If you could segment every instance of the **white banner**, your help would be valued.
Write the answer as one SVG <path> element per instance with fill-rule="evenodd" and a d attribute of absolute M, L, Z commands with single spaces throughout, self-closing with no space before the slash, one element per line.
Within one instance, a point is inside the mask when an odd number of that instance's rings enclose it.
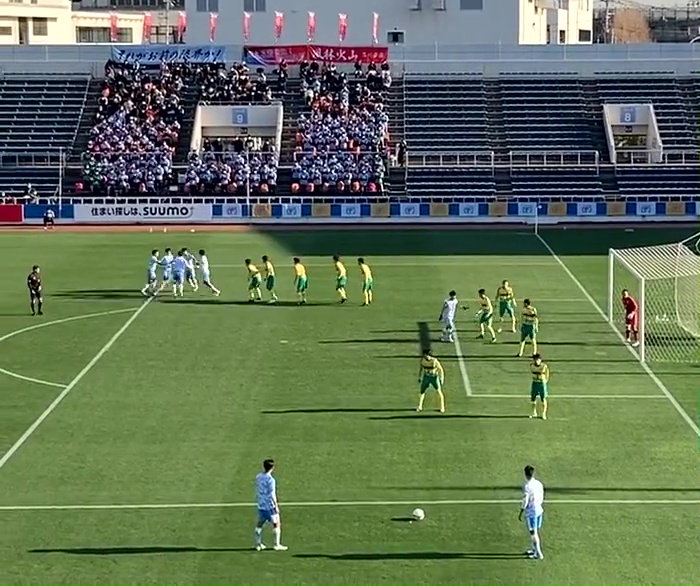
<path fill-rule="evenodd" d="M 302 209 L 301 204 L 282 204 L 282 218 L 300 218 L 302 214 Z"/>
<path fill-rule="evenodd" d="M 164 204 L 158 205 L 154 204 L 128 205 L 81 205 L 74 205 L 74 218 L 75 222 L 96 223 L 176 223 L 209 222 L 212 218 L 212 206 L 207 204 L 196 204 L 192 205 L 178 204 Z"/>
<path fill-rule="evenodd" d="M 420 217 L 420 204 L 416 203 L 401 203 L 400 206 L 400 215 L 403 217 Z"/>
<path fill-rule="evenodd" d="M 649 216 L 656 215 L 656 203 L 652 202 L 638 202 L 637 205 L 637 215 L 644 216 Z"/>
<path fill-rule="evenodd" d="M 340 209 L 341 213 L 341 217 L 355 218 L 359 218 L 361 215 L 361 205 L 359 204 L 347 203 L 342 204 Z"/>
<path fill-rule="evenodd" d="M 518 204 L 518 216 L 527 216 L 531 217 L 537 215 L 537 204 L 530 202 L 522 202 Z"/>
<path fill-rule="evenodd" d="M 227 218 L 239 218 L 243 217 L 243 206 L 240 204 L 223 204 L 222 207 L 222 217 Z"/>
<path fill-rule="evenodd" d="M 112 48 L 112 60 L 123 63 L 159 64 L 163 62 L 188 63 L 224 63 L 226 59 L 226 48 L 222 46 L 206 45 L 200 46 L 178 45 L 141 45 L 132 47 L 122 46 Z"/>
<path fill-rule="evenodd" d="M 475 203 L 460 203 L 459 206 L 459 216 L 475 217 L 479 215 L 479 204 Z"/>
<path fill-rule="evenodd" d="M 578 202 L 577 205 L 577 216 L 593 216 L 597 215 L 597 204 L 593 202 Z"/>

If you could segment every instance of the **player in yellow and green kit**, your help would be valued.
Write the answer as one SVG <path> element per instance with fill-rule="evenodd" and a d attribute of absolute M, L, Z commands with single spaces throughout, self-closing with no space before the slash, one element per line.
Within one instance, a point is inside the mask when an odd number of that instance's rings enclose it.
<path fill-rule="evenodd" d="M 438 395 L 441 413 L 445 413 L 445 403 L 444 396 L 442 389 L 444 382 L 444 370 L 437 358 L 433 357 L 430 349 L 424 350 L 421 358 L 419 374 L 420 392 L 419 404 L 417 408 L 417 412 L 422 411 L 427 390 L 431 387 L 435 390 Z"/>
<path fill-rule="evenodd" d="M 264 255 L 262 258 L 265 281 L 265 287 L 272 297 L 267 303 L 275 303 L 278 299 L 275 291 L 276 281 L 275 269 L 268 256 Z"/>
<path fill-rule="evenodd" d="M 515 311 L 516 303 L 513 290 L 508 281 L 504 280 L 497 290 L 496 297 L 499 309 L 500 326 L 497 330 L 500 334 L 503 330 L 504 318 L 507 314 L 511 321 L 511 332 L 516 333 L 516 318 Z"/>
<path fill-rule="evenodd" d="M 340 298 L 341 305 L 347 301 L 347 295 L 346 291 L 347 281 L 347 271 L 339 256 L 335 255 L 333 257 L 334 265 L 336 272 L 336 290 Z"/>
<path fill-rule="evenodd" d="M 521 340 L 519 352 L 517 356 L 522 357 L 526 343 L 529 340 L 532 344 L 533 355 L 537 353 L 537 336 L 539 321 L 537 310 L 531 303 L 530 299 L 524 299 L 521 317 Z"/>
<path fill-rule="evenodd" d="M 537 407 L 537 399 L 539 398 L 542 405 L 542 419 L 546 421 L 548 405 L 547 399 L 548 395 L 548 385 L 550 374 L 548 365 L 544 362 L 539 354 L 534 354 L 530 368 L 533 379 L 532 379 L 530 400 L 532 404 L 532 413 L 529 418 L 538 418 Z"/>
<path fill-rule="evenodd" d="M 492 327 L 494 309 L 493 311 L 493 305 L 490 299 L 486 294 L 485 288 L 478 291 L 478 299 L 480 306 L 480 310 L 477 315 L 478 321 L 480 328 L 480 333 L 477 337 L 477 339 L 483 339 L 485 336 L 485 332 L 487 329 L 491 336 L 491 343 L 496 342 L 496 335 Z"/>
<path fill-rule="evenodd" d="M 261 284 L 262 280 L 260 272 L 256 266 L 252 262 L 249 258 L 244 261 L 248 272 L 249 282 L 248 289 L 250 297 L 249 303 L 253 303 L 256 301 L 262 301 Z"/>
<path fill-rule="evenodd" d="M 359 257 L 358 262 L 362 278 L 362 290 L 364 299 L 363 306 L 367 306 L 373 302 L 373 276 L 370 267 L 365 262 L 365 258 Z"/>
<path fill-rule="evenodd" d="M 298 305 L 307 304 L 307 297 L 308 281 L 305 267 L 297 256 L 293 258 L 295 277 L 294 283 L 296 292 L 298 296 Z"/>

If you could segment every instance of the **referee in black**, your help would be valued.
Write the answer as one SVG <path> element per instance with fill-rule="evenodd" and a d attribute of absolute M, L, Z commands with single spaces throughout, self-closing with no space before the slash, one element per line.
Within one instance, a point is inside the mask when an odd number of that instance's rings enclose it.
<path fill-rule="evenodd" d="M 32 316 L 37 315 L 43 315 L 43 308 L 42 285 L 40 272 L 40 268 L 38 265 L 34 265 L 31 272 L 27 278 L 27 286 L 29 290 L 30 298 L 30 305 Z"/>

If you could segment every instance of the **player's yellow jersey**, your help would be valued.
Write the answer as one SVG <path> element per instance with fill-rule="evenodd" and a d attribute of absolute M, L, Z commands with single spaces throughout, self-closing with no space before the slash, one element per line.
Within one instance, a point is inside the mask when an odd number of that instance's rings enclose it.
<path fill-rule="evenodd" d="M 533 378 L 533 381 L 547 383 L 549 380 L 550 373 L 549 368 L 547 364 L 543 362 L 538 365 L 533 362 L 530 367 Z"/>
<path fill-rule="evenodd" d="M 521 319 L 523 324 L 532 325 L 538 325 L 538 316 L 537 309 L 532 306 L 527 306 L 522 309 Z"/>
<path fill-rule="evenodd" d="M 295 277 L 298 278 L 306 278 L 307 274 L 306 275 L 306 270 L 304 265 L 300 263 L 296 263 L 294 266 L 295 273 Z"/>
<path fill-rule="evenodd" d="M 259 275 L 260 273 L 258 269 L 255 265 L 251 264 L 248 264 L 247 267 L 248 273 L 250 277 L 253 277 Z"/>
<path fill-rule="evenodd" d="M 421 370 L 423 374 L 430 375 L 437 375 L 442 378 L 444 374 L 443 368 L 441 364 L 437 358 L 433 357 L 427 357 L 423 356 L 421 359 Z"/>
<path fill-rule="evenodd" d="M 269 261 L 265 261 L 264 265 L 263 266 L 265 273 L 265 277 L 267 278 L 268 277 L 275 276 L 275 270 L 273 264 Z"/>
<path fill-rule="evenodd" d="M 342 262 L 338 261 L 335 262 L 335 267 L 336 273 L 338 278 L 343 278 L 347 276 L 347 272 L 346 268 Z"/>
<path fill-rule="evenodd" d="M 360 266 L 360 270 L 363 280 L 368 281 L 368 280 L 372 280 L 372 273 L 370 267 L 365 263 L 363 263 L 358 266 Z"/>
<path fill-rule="evenodd" d="M 479 298 L 479 302 L 481 311 L 488 314 L 493 313 L 493 305 L 490 299 L 486 296 Z"/>
<path fill-rule="evenodd" d="M 500 301 L 512 301 L 514 298 L 514 292 L 511 286 L 506 287 L 500 286 L 497 291 L 497 296 Z"/>

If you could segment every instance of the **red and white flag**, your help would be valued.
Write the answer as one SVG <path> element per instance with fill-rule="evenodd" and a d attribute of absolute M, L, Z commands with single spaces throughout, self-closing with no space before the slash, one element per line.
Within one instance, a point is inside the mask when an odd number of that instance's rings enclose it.
<path fill-rule="evenodd" d="M 116 12 L 110 12 L 110 43 L 114 43 L 118 42 L 118 16 Z"/>
<path fill-rule="evenodd" d="M 307 42 L 313 42 L 315 37 L 316 29 L 316 12 L 308 12 L 307 29 Z"/>
<path fill-rule="evenodd" d="M 186 33 L 187 27 L 187 16 L 186 12 L 182 11 L 178 14 L 177 26 L 178 40 L 180 43 L 184 42 L 184 38 Z"/>
<path fill-rule="evenodd" d="M 151 12 L 145 12 L 144 14 L 142 36 L 142 43 L 150 43 L 151 34 L 151 30 L 153 25 L 153 18 Z"/>
<path fill-rule="evenodd" d="M 379 13 L 373 12 L 372 31 L 372 43 L 376 45 L 378 42 L 379 17 Z"/>
<path fill-rule="evenodd" d="M 218 24 L 218 13 L 212 12 L 209 16 L 209 29 L 210 34 L 209 36 L 211 43 L 215 42 Z"/>
<path fill-rule="evenodd" d="M 251 13 L 245 11 L 243 14 L 242 29 L 244 43 L 245 42 L 249 41 L 250 35 Z"/>
<path fill-rule="evenodd" d="M 347 34 L 348 22 L 348 18 L 347 14 L 343 13 L 339 13 L 338 18 L 339 16 L 338 23 L 339 41 L 342 43 L 345 39 Z"/>
<path fill-rule="evenodd" d="M 284 12 L 275 11 L 274 28 L 274 32 L 275 40 L 279 40 L 282 35 L 284 27 Z"/>

